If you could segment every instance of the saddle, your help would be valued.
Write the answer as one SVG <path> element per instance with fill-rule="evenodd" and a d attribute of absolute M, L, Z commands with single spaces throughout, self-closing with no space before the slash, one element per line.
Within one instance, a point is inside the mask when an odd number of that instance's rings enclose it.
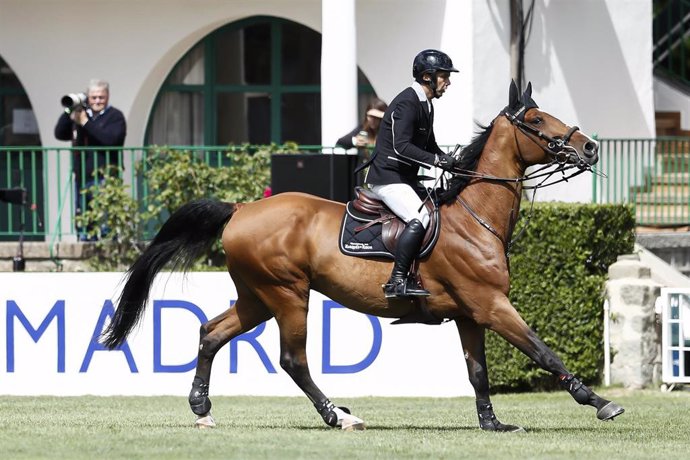
<path fill-rule="evenodd" d="M 355 187 L 355 199 L 347 203 L 341 227 L 340 244 L 341 252 L 347 255 L 366 257 L 383 257 L 394 258 L 398 239 L 407 224 L 398 217 L 372 192 L 361 187 Z M 430 214 L 430 221 L 418 257 L 424 257 L 430 253 L 438 238 L 439 231 L 438 218 L 438 210 L 428 199 L 424 204 Z"/>
<path fill-rule="evenodd" d="M 393 259 L 397 245 L 397 241 L 404 229 L 406 224 L 398 217 L 372 192 L 360 187 L 355 187 L 355 199 L 347 203 L 341 227 L 339 243 L 341 252 L 347 255 L 362 257 L 385 257 Z M 428 199 L 424 204 L 429 212 L 430 218 L 430 223 L 427 229 L 418 258 L 423 258 L 431 252 L 438 239 L 440 229 L 438 209 Z M 419 323 L 438 325 L 444 321 L 435 317 L 427 308 L 426 299 L 422 297 L 416 300 L 419 308 L 408 315 L 393 322 L 392 324 Z M 412 264 L 410 276 L 416 277 L 421 284 L 421 279 L 417 269 L 418 265 L 416 261 Z"/>

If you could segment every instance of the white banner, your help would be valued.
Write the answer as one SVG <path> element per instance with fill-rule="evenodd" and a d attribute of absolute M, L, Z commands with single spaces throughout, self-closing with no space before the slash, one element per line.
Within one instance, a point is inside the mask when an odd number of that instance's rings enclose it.
<path fill-rule="evenodd" d="M 112 315 L 121 284 L 122 273 L 0 273 L 0 395 L 186 395 L 190 389 L 195 367 L 200 325 L 231 307 L 236 297 L 236 290 L 227 272 L 211 272 L 186 275 L 165 273 L 156 278 L 142 323 L 119 350 L 107 351 L 94 340 Z M 315 382 L 328 397 L 371 396 L 469 396 L 474 394 L 469 382 L 457 329 L 453 322 L 439 326 L 413 325 L 390 326 L 391 320 L 365 315 L 347 309 L 312 290 L 309 305 L 308 354 L 311 374 Z M 222 348 L 215 357 L 210 388 L 211 395 L 250 395 L 295 396 L 304 394 L 280 367 L 278 329 L 274 319 L 238 337 Z"/>

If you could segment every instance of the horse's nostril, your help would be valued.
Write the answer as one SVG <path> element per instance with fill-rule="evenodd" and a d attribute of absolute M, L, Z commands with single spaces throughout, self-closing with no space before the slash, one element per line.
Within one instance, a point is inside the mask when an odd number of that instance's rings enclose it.
<path fill-rule="evenodd" d="M 586 155 L 590 157 L 595 156 L 598 150 L 598 146 L 597 143 L 593 142 L 586 142 L 584 145 L 583 150 L 585 154 Z"/>

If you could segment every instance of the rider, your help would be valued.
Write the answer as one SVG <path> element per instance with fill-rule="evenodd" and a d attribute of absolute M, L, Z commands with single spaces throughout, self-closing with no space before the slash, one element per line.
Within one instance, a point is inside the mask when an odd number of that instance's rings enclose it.
<path fill-rule="evenodd" d="M 419 252 L 430 217 L 417 191 L 421 188 L 417 177 L 419 167 L 437 166 L 445 170 L 452 170 L 455 158 L 444 153 L 437 145 L 433 131 L 434 112 L 432 99 L 441 97 L 450 85 L 450 72 L 457 72 L 448 54 L 432 49 L 422 51 L 414 58 L 412 72 L 415 82 L 395 97 L 384 114 L 365 182 L 370 188 L 406 225 L 398 240 L 391 277 L 383 288 L 386 297 L 428 296 L 429 292 L 421 287 L 415 279 L 408 279 L 408 273 L 413 262 Z"/>

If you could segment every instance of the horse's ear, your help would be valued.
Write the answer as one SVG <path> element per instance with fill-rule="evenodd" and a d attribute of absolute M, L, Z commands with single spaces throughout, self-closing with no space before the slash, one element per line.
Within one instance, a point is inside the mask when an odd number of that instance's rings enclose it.
<path fill-rule="evenodd" d="M 531 82 L 529 82 L 526 89 L 525 90 L 522 97 L 522 102 L 526 109 L 533 108 L 538 108 L 538 106 L 534 100 L 532 98 L 532 86 Z"/>
<path fill-rule="evenodd" d="M 511 80 L 511 82 L 509 92 L 509 102 L 508 107 L 513 107 L 517 105 L 519 101 L 518 97 L 518 89 L 516 84 L 514 80 Z"/>
<path fill-rule="evenodd" d="M 530 99 L 532 94 L 532 87 L 531 82 L 528 82 L 528 84 L 524 94 L 526 96 L 525 99 Z"/>

